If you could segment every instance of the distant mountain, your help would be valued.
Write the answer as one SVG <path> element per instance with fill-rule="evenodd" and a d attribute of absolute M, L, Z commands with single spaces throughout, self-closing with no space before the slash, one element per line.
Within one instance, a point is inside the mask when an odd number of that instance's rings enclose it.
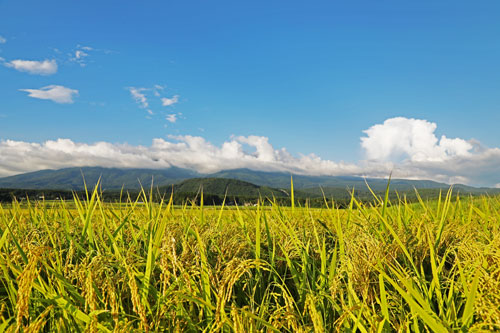
<path fill-rule="evenodd" d="M 181 187 L 180 182 L 197 178 L 205 178 L 203 185 L 206 190 L 217 186 L 216 194 L 221 194 L 220 189 L 228 187 L 232 191 L 234 187 L 239 190 L 238 195 L 262 193 L 275 193 L 276 189 L 285 190 L 290 188 L 290 173 L 257 171 L 246 169 L 240 169 L 226 170 L 211 174 L 200 174 L 191 170 L 173 167 L 159 170 L 151 169 L 134 169 L 91 167 L 76 167 L 57 170 L 45 170 L 0 178 L 0 188 L 25 189 L 52 189 L 79 190 L 84 188 L 82 173 L 85 177 L 85 182 L 92 188 L 100 177 L 103 190 L 117 190 L 123 188 L 132 190 L 140 188 L 141 184 L 146 188 L 150 187 L 152 178 L 155 186 L 160 187 L 175 184 L 179 185 L 178 189 L 187 192 L 196 192 L 201 181 L 184 182 Z M 368 191 L 364 178 L 349 176 L 315 176 L 293 175 L 294 188 L 310 195 L 322 196 L 322 188 L 326 195 L 344 193 L 349 189 L 354 188 L 358 191 Z M 421 189 L 445 189 L 450 188 L 448 184 L 425 180 L 391 179 L 391 189 L 401 192 L 410 191 L 414 188 Z M 387 185 L 387 179 L 372 179 L 365 180 L 376 193 L 384 191 Z M 494 189 L 476 188 L 464 185 L 456 185 L 455 188 L 463 192 L 480 193 L 487 191 L 493 193 Z M 249 185 L 231 183 L 231 179 L 250 183 L 258 189 Z M 213 181 L 214 177 L 226 179 L 223 183 Z"/>
<path fill-rule="evenodd" d="M 315 191 L 321 191 L 320 187 L 326 188 L 341 189 L 351 188 L 367 190 L 365 179 L 361 177 L 347 176 L 315 176 L 293 175 L 294 188 L 307 189 L 311 189 Z M 234 169 L 232 170 L 226 170 L 210 175 L 210 177 L 216 177 L 236 179 L 247 181 L 259 185 L 281 188 L 290 188 L 290 174 L 281 172 L 271 172 L 255 171 L 247 169 Z M 391 179 L 391 189 L 401 191 L 406 191 L 413 190 L 414 187 L 418 189 L 430 189 L 449 188 L 450 185 L 428 180 L 419 180 Z M 367 178 L 366 181 L 374 191 L 385 191 L 388 180 L 384 179 Z M 464 185 L 460 185 L 464 189 L 474 190 L 475 188 Z"/>
<path fill-rule="evenodd" d="M 139 189 L 141 185 L 146 188 L 150 187 L 152 178 L 154 180 L 154 184 L 160 186 L 176 183 L 182 180 L 201 176 L 192 170 L 173 167 L 166 169 L 157 170 L 153 169 L 128 169 L 114 168 L 92 167 L 75 167 L 56 170 L 45 170 L 33 172 L 2 178 L 0 178 L 0 188 L 48 189 L 56 189 L 79 190 L 84 188 L 84 178 L 87 185 L 91 188 L 96 184 L 99 178 L 101 178 L 102 187 L 109 190 L 125 188 L 128 189 Z"/>

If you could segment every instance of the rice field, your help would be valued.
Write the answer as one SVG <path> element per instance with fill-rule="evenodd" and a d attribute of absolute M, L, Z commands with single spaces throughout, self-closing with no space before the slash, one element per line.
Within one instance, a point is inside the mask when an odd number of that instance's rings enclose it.
<path fill-rule="evenodd" d="M 0 332 L 154 332 L 158 331 L 185 332 L 456 332 L 500 330 L 500 202 L 498 197 L 462 198 L 449 192 L 436 200 L 409 204 L 403 199 L 389 203 L 387 198 L 375 197 L 373 204 L 362 204 L 353 197 L 349 209 L 337 209 L 334 202 L 327 201 L 328 208 L 282 207 L 265 198 L 266 204 L 248 208 L 207 207 L 193 205 L 175 206 L 167 199 L 155 204 L 150 193 L 143 192 L 140 197 L 117 204 L 103 203 L 95 189 L 86 200 L 75 199 L 71 202 L 31 202 L 0 207 Z"/>

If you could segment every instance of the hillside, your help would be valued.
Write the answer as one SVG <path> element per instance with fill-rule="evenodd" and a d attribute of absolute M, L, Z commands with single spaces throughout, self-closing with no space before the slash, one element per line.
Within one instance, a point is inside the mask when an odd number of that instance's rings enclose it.
<path fill-rule="evenodd" d="M 251 197 L 273 197 L 286 197 L 289 195 L 286 191 L 265 186 L 260 186 L 244 181 L 234 179 L 218 178 L 194 178 L 192 179 L 185 180 L 173 186 L 174 193 L 199 193 L 202 189 L 204 194 L 223 196 L 227 194 L 228 197 L 240 196 Z M 160 187 L 160 192 L 165 191 L 170 191 L 170 185 L 165 187 Z"/>
<path fill-rule="evenodd" d="M 56 170 L 45 170 L 33 172 L 2 178 L 0 178 L 0 188 L 53 189 L 79 190 L 84 188 L 83 175 L 87 184 L 91 186 L 95 185 L 100 177 L 102 187 L 109 190 L 125 188 L 128 189 L 139 189 L 141 184 L 145 187 L 149 187 L 153 178 L 154 184 L 160 186 L 176 183 L 182 180 L 199 176 L 196 172 L 186 169 L 173 167 L 166 169 L 157 170 L 153 169 L 127 169 L 95 167 L 76 167 Z"/>
<path fill-rule="evenodd" d="M 367 190 L 365 178 L 350 176 L 315 176 L 293 175 L 294 188 L 307 189 L 317 193 L 321 193 L 320 187 L 327 188 L 340 189 L 353 188 Z M 248 169 L 234 169 L 221 171 L 209 176 L 216 177 L 237 179 L 247 181 L 259 185 L 281 188 L 290 188 L 290 174 L 282 172 L 270 172 L 256 171 Z M 391 189 L 401 191 L 409 191 L 415 188 L 420 189 L 446 189 L 451 185 L 428 180 L 391 179 Z M 386 179 L 367 178 L 366 181 L 374 191 L 385 191 L 388 180 Z M 459 186 L 464 190 L 475 190 L 476 188 L 464 185 Z"/>

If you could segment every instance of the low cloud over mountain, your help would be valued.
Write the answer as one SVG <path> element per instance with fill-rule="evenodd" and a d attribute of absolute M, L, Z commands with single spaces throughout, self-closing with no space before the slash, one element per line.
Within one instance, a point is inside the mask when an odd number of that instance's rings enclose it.
<path fill-rule="evenodd" d="M 204 173 L 209 173 L 231 168 L 247 168 L 266 171 L 286 171 L 299 174 L 316 175 L 353 175 L 375 177 L 386 177 L 391 171 L 394 177 L 416 179 L 430 179 L 442 182 L 492 186 L 500 182 L 500 149 L 483 147 L 479 142 L 460 138 L 448 138 L 444 135 L 439 138 L 435 135 L 437 124 L 424 120 L 398 117 L 389 119 L 364 131 L 365 136 L 361 137 L 361 144 L 365 158 L 357 163 L 338 162 L 327 160 L 313 154 L 294 156 L 284 148 L 274 148 L 268 138 L 261 136 L 234 136 L 218 147 L 199 136 L 171 136 L 167 139 L 155 138 L 150 146 L 138 146 L 105 142 L 87 143 L 80 143 L 67 139 L 50 140 L 42 143 L 36 143 L 8 140 L 0 141 L 0 177 L 26 172 L 45 169 L 55 169 L 73 166 L 93 166 L 135 168 L 166 168 L 172 166 L 192 169 Z M 253 147 L 254 152 L 247 152 L 245 146 Z"/>

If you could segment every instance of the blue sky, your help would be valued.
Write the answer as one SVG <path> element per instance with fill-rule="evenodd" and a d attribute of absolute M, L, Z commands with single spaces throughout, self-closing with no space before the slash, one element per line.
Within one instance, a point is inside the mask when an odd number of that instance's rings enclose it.
<path fill-rule="evenodd" d="M 442 135 L 470 142 L 475 147 L 461 151 L 441 149 L 450 157 L 495 153 L 500 141 L 497 130 L 500 119 L 500 65 L 500 26 L 498 1 L 313 1 L 181 1 L 21 1 L 3 0 L 0 6 L 0 140 L 43 145 L 48 140 L 68 139 L 77 144 L 88 145 L 104 142 L 114 145 L 127 144 L 134 147 L 150 147 L 155 138 L 171 142 L 189 136 L 202 138 L 216 149 L 240 136 L 265 137 L 277 152 L 282 148 L 295 157 L 313 153 L 325 161 L 357 165 L 369 159 L 384 163 L 423 162 L 422 158 L 413 154 L 416 136 L 408 147 L 378 155 L 361 140 L 365 131 L 390 119 L 421 120 L 438 126 L 432 132 L 439 141 Z M 456 179 L 475 184 L 497 184 L 496 171 L 490 162 L 488 178 L 432 171 L 422 173 L 422 177 L 451 181 Z M 253 141 L 239 140 L 244 150 L 258 155 L 260 151 Z M 66 97 L 58 100 L 36 98 L 50 90 Z M 4 174 L 14 173 L 13 161 L 0 160 L 6 166 Z M 144 95 L 146 104 L 134 98 L 131 91 Z M 426 162 L 436 162 L 433 153 L 424 153 Z"/>

